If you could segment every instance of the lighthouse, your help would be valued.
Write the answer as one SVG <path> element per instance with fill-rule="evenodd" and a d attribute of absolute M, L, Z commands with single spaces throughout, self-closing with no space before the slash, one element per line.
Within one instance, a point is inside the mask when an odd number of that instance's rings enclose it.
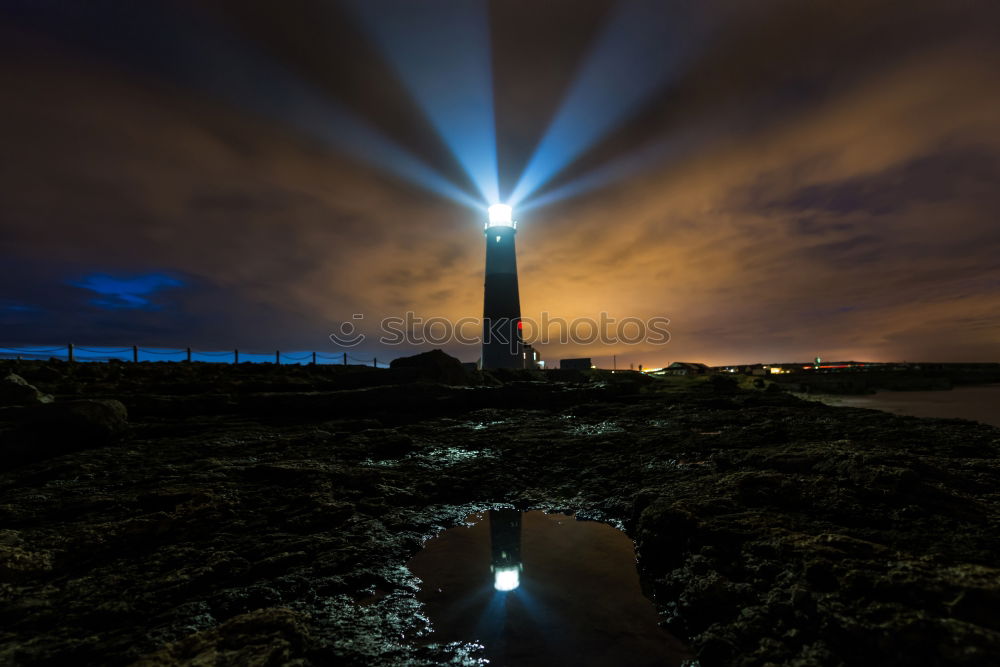
<path fill-rule="evenodd" d="M 521 337 L 521 319 L 515 247 L 516 223 L 513 219 L 511 206 L 496 203 L 488 208 L 488 220 L 485 225 L 486 249 L 482 353 L 481 368 L 525 368 L 526 354 Z"/>

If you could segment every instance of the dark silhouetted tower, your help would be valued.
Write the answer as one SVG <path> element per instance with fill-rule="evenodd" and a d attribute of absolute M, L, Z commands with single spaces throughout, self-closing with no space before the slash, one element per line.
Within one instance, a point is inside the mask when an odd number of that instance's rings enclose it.
<path fill-rule="evenodd" d="M 482 368 L 522 368 L 526 366 L 520 330 L 521 323 L 515 245 L 516 223 L 512 218 L 511 206 L 496 204 L 489 208 L 489 218 L 485 228 L 486 242 L 486 258 L 483 327 Z"/>

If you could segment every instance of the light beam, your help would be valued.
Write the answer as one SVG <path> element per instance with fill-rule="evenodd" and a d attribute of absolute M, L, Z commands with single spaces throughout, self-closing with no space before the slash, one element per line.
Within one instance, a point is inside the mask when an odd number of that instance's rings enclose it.
<path fill-rule="evenodd" d="M 18 9 L 17 20 L 130 66 L 139 67 L 255 114 L 276 121 L 388 173 L 461 204 L 481 211 L 482 204 L 414 155 L 396 144 L 348 109 L 206 15 L 156 0 L 139 3 L 26 3 Z"/>
<path fill-rule="evenodd" d="M 542 189 L 518 206 L 522 212 L 538 208 L 603 187 L 636 175 L 642 171 L 652 168 L 660 168 L 683 159 L 693 153 L 696 149 L 707 150 L 720 135 L 724 117 L 710 119 L 702 119 L 695 125 L 686 125 L 683 129 L 597 167 L 563 184 L 548 190 Z"/>
<path fill-rule="evenodd" d="M 408 2 L 395 2 L 384 0 L 350 0 L 349 5 L 392 66 L 412 96 L 487 203 L 499 202 L 499 196 L 490 35 L 486 0 L 424 0 Z"/>
<path fill-rule="evenodd" d="M 566 96 L 524 170 L 508 200 L 515 207 L 544 185 L 602 138 L 634 114 L 664 82 L 679 72 L 694 50 L 694 44 L 703 38 L 705 25 L 691 3 L 674 0 L 627 0 L 620 4 L 578 72 Z"/>

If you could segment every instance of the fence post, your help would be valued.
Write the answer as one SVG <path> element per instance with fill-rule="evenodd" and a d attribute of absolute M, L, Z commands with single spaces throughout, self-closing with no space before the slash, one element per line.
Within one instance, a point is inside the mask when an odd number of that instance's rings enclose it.
<path fill-rule="evenodd" d="M 239 354 L 238 349 L 234 349 L 234 364 L 238 364 L 239 362 Z"/>
<path fill-rule="evenodd" d="M 186 360 L 189 364 L 191 361 L 191 348 L 189 347 L 187 348 L 186 349 Z"/>
<path fill-rule="evenodd" d="M 377 358 L 373 357 L 373 367 L 377 368 Z"/>
<path fill-rule="evenodd" d="M 280 365 L 280 351 L 276 350 L 275 357 L 275 363 L 276 365 Z"/>
<path fill-rule="evenodd" d="M 134 363 L 138 363 L 138 347 L 134 345 L 132 348 L 133 352 L 133 361 Z"/>
<path fill-rule="evenodd" d="M 67 347 L 68 355 L 68 361 L 70 362 L 74 362 L 74 347 L 73 343 L 69 343 Z"/>
<path fill-rule="evenodd" d="M 316 353 L 314 350 L 312 353 L 312 365 L 316 365 Z"/>
<path fill-rule="evenodd" d="M 346 366 L 347 364 L 347 352 L 343 353 L 343 365 Z"/>

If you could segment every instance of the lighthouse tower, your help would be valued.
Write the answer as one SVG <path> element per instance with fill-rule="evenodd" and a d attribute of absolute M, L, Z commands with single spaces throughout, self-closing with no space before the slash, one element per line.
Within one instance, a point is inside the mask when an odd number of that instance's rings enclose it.
<path fill-rule="evenodd" d="M 485 226 L 486 252 L 482 353 L 481 368 L 525 368 L 525 353 L 520 331 L 521 321 L 515 247 L 516 222 L 512 218 L 512 208 L 503 204 L 496 204 L 488 208 L 488 221 Z"/>

